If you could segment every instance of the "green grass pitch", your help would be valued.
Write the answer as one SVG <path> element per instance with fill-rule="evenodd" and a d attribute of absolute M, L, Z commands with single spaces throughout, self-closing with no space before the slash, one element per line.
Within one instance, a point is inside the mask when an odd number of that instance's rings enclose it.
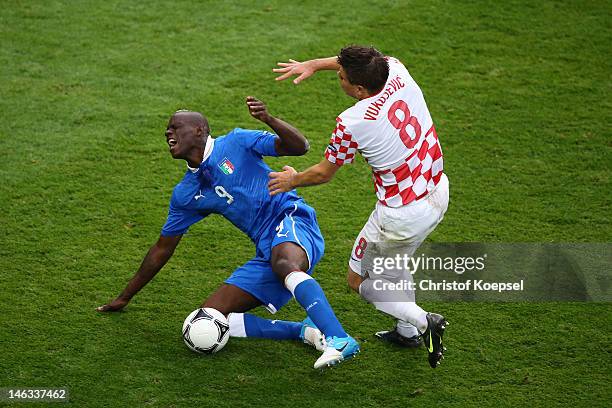
<path fill-rule="evenodd" d="M 424 92 L 442 143 L 451 189 L 451 204 L 444 221 L 429 239 L 439 242 L 610 242 L 611 101 L 612 7 L 609 1 L 261 1 L 9 1 L 0 3 L 0 151 L 0 387 L 69 387 L 71 407 L 397 406 L 600 407 L 611 405 L 610 304 L 580 303 L 424 303 L 425 309 L 443 312 L 452 323 L 447 333 L 448 354 L 441 367 L 433 371 L 426 363 L 426 353 L 401 350 L 376 342 L 371 333 L 391 326 L 392 322 L 346 289 L 345 274 L 349 249 L 375 202 L 368 169 L 363 160 L 340 171 L 331 184 L 299 191 L 316 208 L 328 248 L 315 274 L 347 329 L 363 343 L 361 356 L 335 370 L 321 372 L 311 369 L 317 353 L 298 343 L 234 338 L 220 354 L 205 358 L 189 352 L 179 336 L 183 319 L 235 269 L 252 256 L 253 248 L 247 238 L 220 217 L 211 217 L 186 234 L 173 259 L 122 313 L 103 315 L 93 309 L 116 295 L 132 275 L 164 222 L 171 190 L 184 171 L 184 163 L 171 160 L 163 136 L 168 115 L 180 107 L 204 111 L 216 136 L 236 127 L 264 128 L 248 116 L 243 97 L 252 94 L 266 101 L 271 112 L 301 128 L 311 141 L 312 151 L 304 157 L 268 160 L 273 169 L 288 163 L 300 169 L 320 159 L 337 114 L 353 103 L 339 88 L 335 73 L 321 73 L 298 86 L 275 82 L 271 70 L 277 61 L 329 56 L 348 43 L 367 43 L 403 60 Z M 304 312 L 292 301 L 276 318 L 302 320 Z"/>

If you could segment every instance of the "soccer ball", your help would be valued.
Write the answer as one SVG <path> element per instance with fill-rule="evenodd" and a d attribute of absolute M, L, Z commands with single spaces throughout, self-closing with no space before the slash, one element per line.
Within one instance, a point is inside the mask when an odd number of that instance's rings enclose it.
<path fill-rule="evenodd" d="M 184 322 L 182 332 L 183 339 L 188 348 L 197 353 L 210 354 L 220 351 L 226 344 L 229 338 L 229 325 L 228 321 L 224 315 L 215 309 L 211 308 L 198 308 L 188 315 Z"/>

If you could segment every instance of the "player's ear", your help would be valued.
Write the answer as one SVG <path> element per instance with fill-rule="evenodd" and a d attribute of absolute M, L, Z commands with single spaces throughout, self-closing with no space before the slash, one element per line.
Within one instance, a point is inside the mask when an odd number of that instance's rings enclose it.
<path fill-rule="evenodd" d="M 356 87 L 358 99 L 362 99 L 366 98 L 370 96 L 369 92 L 366 88 L 361 85 L 357 85 L 357 89 Z"/>

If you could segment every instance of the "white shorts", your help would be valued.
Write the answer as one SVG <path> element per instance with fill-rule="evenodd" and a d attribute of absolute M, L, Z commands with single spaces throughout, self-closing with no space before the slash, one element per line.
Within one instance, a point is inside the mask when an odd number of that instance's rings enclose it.
<path fill-rule="evenodd" d="M 442 220 L 448 207 L 449 199 L 449 184 L 447 176 L 443 174 L 435 189 L 426 196 L 419 200 L 398 208 L 388 207 L 378 203 L 355 241 L 349 262 L 350 269 L 363 277 L 361 262 L 369 242 L 402 242 L 402 252 L 411 257 L 426 238 Z"/>

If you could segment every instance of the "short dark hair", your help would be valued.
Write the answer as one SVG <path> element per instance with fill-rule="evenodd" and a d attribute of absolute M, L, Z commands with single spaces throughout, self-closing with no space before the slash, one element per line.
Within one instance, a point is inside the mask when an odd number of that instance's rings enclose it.
<path fill-rule="evenodd" d="M 337 58 L 339 63 L 346 73 L 347 78 L 350 83 L 354 85 L 360 85 L 364 87 L 371 93 L 379 91 L 387 81 L 389 70 L 388 62 L 383 54 L 375 48 L 371 46 L 370 47 L 355 45 L 352 45 L 342 48 Z"/>

